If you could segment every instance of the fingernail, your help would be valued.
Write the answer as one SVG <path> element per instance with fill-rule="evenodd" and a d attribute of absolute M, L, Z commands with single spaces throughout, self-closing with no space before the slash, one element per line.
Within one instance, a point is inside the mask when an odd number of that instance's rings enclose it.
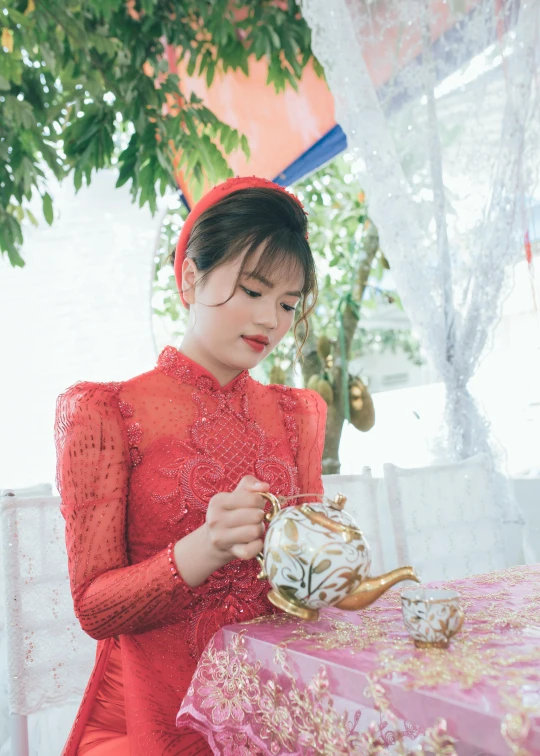
<path fill-rule="evenodd" d="M 264 488 L 267 485 L 264 483 L 260 482 L 256 484 L 255 483 L 255 488 L 260 489 Z"/>

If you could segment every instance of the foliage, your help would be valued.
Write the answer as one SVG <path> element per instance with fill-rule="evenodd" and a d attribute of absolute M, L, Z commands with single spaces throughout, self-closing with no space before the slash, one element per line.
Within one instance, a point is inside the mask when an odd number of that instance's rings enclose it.
<path fill-rule="evenodd" d="M 155 316 L 166 321 L 165 328 L 169 335 L 169 340 L 174 340 L 183 333 L 187 322 L 187 311 L 182 304 L 177 290 L 173 267 L 169 260 L 174 250 L 184 221 L 187 215 L 187 209 L 178 196 L 169 202 L 169 208 L 164 217 L 160 230 L 160 237 L 155 259 L 155 274 L 153 292 L 153 311 Z"/>
<path fill-rule="evenodd" d="M 324 331 L 330 339 L 337 339 L 337 328 L 336 307 L 340 299 L 351 291 L 352 283 L 356 278 L 358 268 L 365 255 L 365 241 L 373 231 L 364 194 L 360 189 L 352 173 L 349 156 L 342 155 L 294 187 L 309 214 L 310 244 L 317 256 L 320 289 L 319 304 L 312 325 L 315 331 Z M 365 293 L 363 306 L 373 308 L 379 303 L 387 301 L 389 295 L 382 287 L 386 262 L 381 252 L 376 257 L 370 270 L 370 286 Z"/>
<path fill-rule="evenodd" d="M 213 184 L 231 174 L 225 156 L 240 148 L 248 155 L 247 139 L 219 119 L 194 95 L 183 91 L 183 83 L 176 73 L 170 73 L 164 45 L 169 45 L 190 74 L 201 74 L 211 84 L 216 72 L 237 68 L 248 74 L 250 57 L 268 59 L 268 82 L 278 90 L 295 84 L 311 57 L 310 30 L 300 15 L 295 0 L 212 0 L 4 0 L 0 7 L 0 252 L 7 253 L 12 265 L 24 265 L 20 252 L 25 221 L 36 222 L 27 205 L 35 192 L 42 197 L 44 219 L 51 224 L 55 216 L 46 181 L 51 174 L 60 179 L 72 173 L 76 189 L 91 181 L 93 172 L 117 162 L 120 171 L 118 186 L 130 182 L 133 198 L 155 210 L 158 192 L 163 194 L 167 187 L 175 186 L 174 157 L 200 192 L 204 173 Z"/>
<path fill-rule="evenodd" d="M 410 331 L 393 329 L 371 328 L 367 329 L 362 327 L 358 327 L 355 333 L 351 350 L 351 358 L 360 357 L 367 354 L 375 352 L 381 353 L 389 351 L 394 354 L 399 351 L 403 352 L 413 365 L 420 366 L 424 364 L 419 342 L 411 336 Z"/>

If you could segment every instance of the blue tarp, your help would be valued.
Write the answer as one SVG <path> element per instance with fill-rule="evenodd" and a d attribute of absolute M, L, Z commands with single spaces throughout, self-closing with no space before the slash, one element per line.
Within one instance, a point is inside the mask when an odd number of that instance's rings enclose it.
<path fill-rule="evenodd" d="M 347 145 L 347 140 L 345 134 L 339 125 L 336 125 L 322 137 L 310 148 L 286 168 L 274 179 L 274 182 L 282 186 L 290 186 L 304 177 L 313 172 L 331 160 L 346 149 Z"/>

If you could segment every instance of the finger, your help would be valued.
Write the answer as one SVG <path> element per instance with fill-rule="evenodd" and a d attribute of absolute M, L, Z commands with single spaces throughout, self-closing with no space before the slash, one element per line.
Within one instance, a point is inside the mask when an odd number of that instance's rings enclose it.
<path fill-rule="evenodd" d="M 240 544 L 244 544 L 261 539 L 264 534 L 264 526 L 263 522 L 258 524 L 248 525 L 232 528 L 223 534 L 223 540 L 228 541 L 230 547 Z"/>
<path fill-rule="evenodd" d="M 258 540 L 262 540 L 264 533 L 264 525 L 262 524 L 239 527 L 227 530 L 215 536 L 214 545 L 218 548 L 225 551 L 231 551 L 235 546 L 242 545 Z"/>
<path fill-rule="evenodd" d="M 255 558 L 263 549 L 263 541 L 260 539 L 247 544 L 238 544 L 231 548 L 231 553 L 238 559 L 245 561 Z"/>
<path fill-rule="evenodd" d="M 253 476 L 247 475 L 242 478 L 236 488 L 236 491 L 269 491 L 269 484 L 263 481 L 259 480 Z"/>
<path fill-rule="evenodd" d="M 263 522 L 265 515 L 264 510 L 260 508 L 241 508 L 227 511 L 222 523 L 228 528 L 234 528 L 249 525 L 258 525 Z"/>
<path fill-rule="evenodd" d="M 265 498 L 253 492 L 249 492 L 245 490 L 237 490 L 232 493 L 222 500 L 222 508 L 228 510 L 251 509 L 255 508 L 264 509 L 267 503 Z"/>

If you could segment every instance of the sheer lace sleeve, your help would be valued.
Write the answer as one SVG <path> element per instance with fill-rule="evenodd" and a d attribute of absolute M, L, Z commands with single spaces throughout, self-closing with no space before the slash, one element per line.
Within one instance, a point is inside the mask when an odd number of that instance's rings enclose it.
<path fill-rule="evenodd" d="M 84 383 L 74 386 L 58 399 L 55 429 L 57 448 L 57 482 L 62 501 L 62 510 L 66 523 L 66 539 L 71 587 L 76 613 L 83 629 L 92 637 L 99 640 L 115 635 L 142 632 L 162 624 L 173 605 L 176 610 L 190 602 L 196 589 L 188 588 L 176 571 L 168 549 L 163 549 L 149 559 L 134 565 L 128 565 L 125 540 L 127 491 L 130 472 L 129 451 L 123 423 L 118 407 L 118 388 L 113 385 Z"/>
<path fill-rule="evenodd" d="M 305 389 L 306 390 L 295 390 L 296 408 L 295 417 L 298 430 L 298 440 L 297 463 L 299 478 L 300 493 L 323 493 L 322 474 L 322 456 L 324 447 L 327 409 L 327 405 L 317 392 Z"/>

